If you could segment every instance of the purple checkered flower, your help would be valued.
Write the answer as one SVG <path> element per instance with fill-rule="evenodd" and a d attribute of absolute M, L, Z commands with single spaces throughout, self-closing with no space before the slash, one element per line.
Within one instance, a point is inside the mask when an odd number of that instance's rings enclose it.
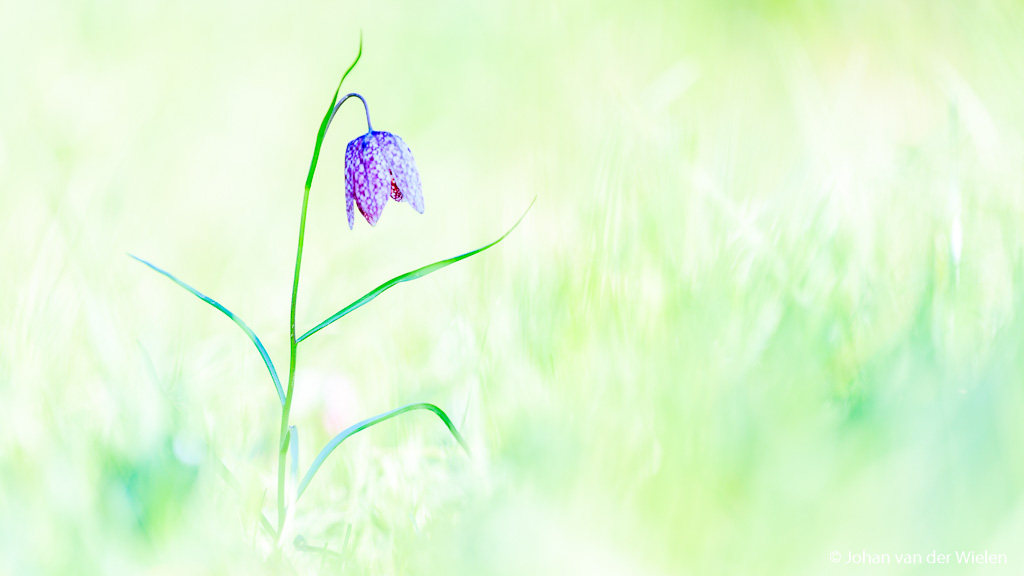
<path fill-rule="evenodd" d="M 419 175 L 410 149 L 400 137 L 391 133 L 372 130 L 368 133 L 349 142 L 346 151 L 346 199 L 348 223 L 351 230 L 354 225 L 353 205 L 357 206 L 370 225 L 375 226 L 389 198 L 399 202 L 408 202 L 418 213 L 423 213 L 424 206 Z"/>

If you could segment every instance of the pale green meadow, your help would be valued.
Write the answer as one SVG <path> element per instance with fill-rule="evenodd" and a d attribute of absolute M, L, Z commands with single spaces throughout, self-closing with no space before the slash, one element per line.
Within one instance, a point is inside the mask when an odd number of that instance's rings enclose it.
<path fill-rule="evenodd" d="M 1021 574 L 1024 570 L 1024 7 L 1018 2 L 363 2 L 11 2 L 0 8 L 0 574 L 309 574 L 624 575 Z M 364 54 L 342 89 L 366 96 L 376 129 L 394 131 L 410 145 L 422 178 L 426 213 L 390 202 L 376 227 L 345 220 L 345 144 L 366 131 L 359 102 L 346 103 L 327 136 L 311 194 L 296 323 L 302 333 L 390 277 L 492 242 L 538 198 L 521 225 L 498 246 L 429 276 L 396 287 L 300 344 L 291 422 L 298 427 L 300 474 L 334 435 L 358 421 L 405 404 L 428 401 L 446 410 L 470 446 L 469 455 L 428 411 L 407 413 L 348 438 L 327 460 L 299 503 L 279 548 L 257 522 L 262 513 L 275 525 L 280 403 L 256 348 L 228 318 L 126 255 L 148 259 L 228 307 L 259 333 L 280 373 L 287 375 L 289 302 L 303 184 L 323 110 L 360 43 Z"/>

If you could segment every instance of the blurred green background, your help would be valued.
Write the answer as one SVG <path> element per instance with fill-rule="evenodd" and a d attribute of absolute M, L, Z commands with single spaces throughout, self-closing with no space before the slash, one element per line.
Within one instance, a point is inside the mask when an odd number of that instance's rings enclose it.
<path fill-rule="evenodd" d="M 272 519 L 279 406 L 256 350 L 226 318 L 126 256 L 129 251 L 164 267 L 241 315 L 261 336 L 286 374 L 288 303 L 302 185 L 320 117 L 363 32 L 365 55 L 345 86 L 366 96 L 376 128 L 398 133 L 410 144 L 422 175 L 427 213 L 391 204 L 374 230 L 360 220 L 350 233 L 344 219 L 344 145 L 366 126 L 356 101 L 346 106 L 327 138 L 313 190 L 298 316 L 301 331 L 400 272 L 485 244 L 505 230 L 536 195 L 539 201 L 517 232 L 491 251 L 386 294 L 301 346 L 295 409 L 303 469 L 326 441 L 349 424 L 407 402 L 432 401 L 450 412 L 475 452 L 468 458 L 431 414 L 412 413 L 355 436 L 334 453 L 301 501 L 294 534 L 334 555 L 285 548 L 295 574 L 1019 574 L 1024 567 L 1024 250 L 1024 8 L 1017 2 L 370 2 L 43 2 L 0 2 L 0 574 L 260 574 L 272 545 L 255 526 L 261 508 Z M 896 565 L 895 553 L 1004 553 L 1007 566 Z M 831 553 L 890 553 L 887 566 L 832 564 Z"/>

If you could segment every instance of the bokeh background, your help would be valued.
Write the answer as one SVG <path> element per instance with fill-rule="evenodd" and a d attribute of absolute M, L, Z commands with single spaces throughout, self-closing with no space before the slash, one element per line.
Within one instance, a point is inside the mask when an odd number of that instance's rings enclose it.
<path fill-rule="evenodd" d="M 363 31 L 364 57 L 345 85 L 368 98 L 375 127 L 400 134 L 412 147 L 424 182 L 426 214 L 390 204 L 377 227 L 344 225 L 343 145 L 365 129 L 362 112 L 353 100 L 330 130 L 313 190 L 298 318 L 308 328 L 389 277 L 492 241 L 538 197 L 522 226 L 498 247 L 422 280 L 401 285 L 301 345 L 295 411 L 302 468 L 334 433 L 357 421 L 407 402 L 432 401 L 450 412 L 474 450 L 468 458 L 431 414 L 414 412 L 357 435 L 336 450 L 301 501 L 292 536 L 315 552 L 287 542 L 285 574 L 1019 574 L 1024 568 L 1024 231 L 1024 9 L 1019 2 L 423 2 L 0 2 L 0 574 L 269 574 L 271 543 L 256 525 L 261 509 L 272 519 L 279 407 L 261 359 L 242 333 L 220 314 L 126 256 L 129 251 L 166 268 L 238 313 L 259 333 L 286 374 L 288 304 L 302 186 L 320 116 Z M 894 554 L 967 551 L 1004 553 L 1006 566 L 897 565 Z M 833 565 L 832 553 L 889 553 L 889 565 Z"/>

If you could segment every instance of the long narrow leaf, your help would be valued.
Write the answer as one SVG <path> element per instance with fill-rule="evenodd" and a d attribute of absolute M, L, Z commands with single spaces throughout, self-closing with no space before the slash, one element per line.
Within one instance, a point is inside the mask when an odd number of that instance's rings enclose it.
<path fill-rule="evenodd" d="M 531 204 L 513 226 L 498 239 L 478 249 L 422 267 L 416 270 L 401 275 L 387 281 L 325 320 L 296 339 L 301 342 L 315 333 L 371 301 L 388 289 L 400 283 L 417 279 L 439 270 L 459 261 L 470 257 L 488 249 L 499 243 L 515 229 L 527 214 L 535 201 L 536 196 Z"/>
<path fill-rule="evenodd" d="M 332 114 L 342 85 L 346 77 L 354 68 L 360 59 L 362 51 L 362 31 L 360 31 L 360 36 L 359 47 L 356 58 L 342 76 L 340 80 L 335 93 L 319 128 L 312 158 L 305 185 L 306 190 L 310 190 L 323 141 L 332 118 Z"/>
<path fill-rule="evenodd" d="M 303 478 L 298 488 L 296 499 L 300 498 L 310 482 L 326 459 L 334 449 L 349 437 L 365 429 L 406 412 L 421 409 L 430 411 L 437 415 L 444 423 L 450 432 L 468 454 L 469 448 L 465 441 L 445 412 L 433 404 L 425 403 L 416 403 L 392 410 L 362 421 L 346 429 L 333 438 L 320 452 Z"/>
<path fill-rule="evenodd" d="M 206 296 L 168 272 L 136 256 L 129 254 L 129 256 L 168 278 L 197 297 L 223 313 L 244 331 L 257 348 L 269 372 L 277 391 L 281 404 L 285 404 L 285 395 L 277 372 L 267 350 L 251 328 L 242 320 L 218 302 Z"/>

